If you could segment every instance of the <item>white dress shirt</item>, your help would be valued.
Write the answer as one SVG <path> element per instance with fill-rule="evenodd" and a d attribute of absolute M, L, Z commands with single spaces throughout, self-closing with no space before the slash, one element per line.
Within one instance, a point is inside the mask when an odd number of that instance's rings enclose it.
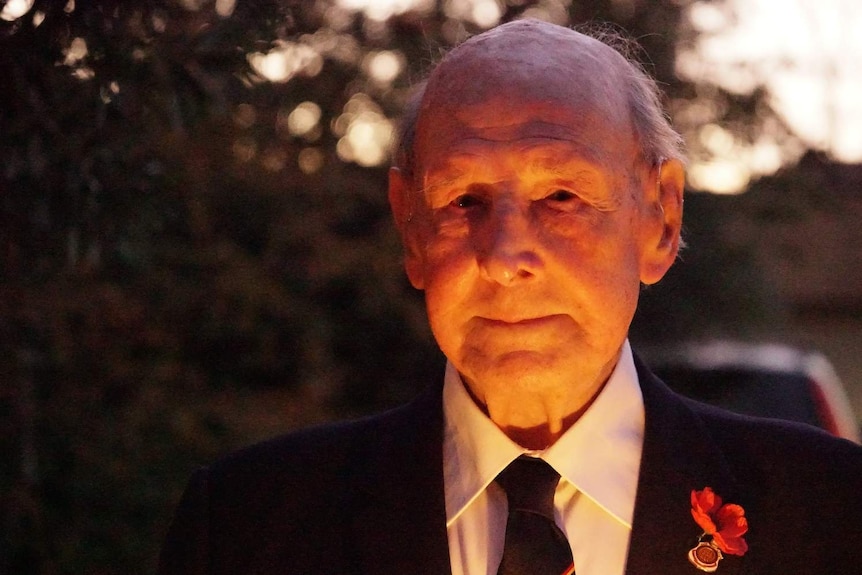
<path fill-rule="evenodd" d="M 444 445 L 444 479 L 447 528 L 452 575 L 495 575 L 503 552 L 507 507 L 505 494 L 493 480 L 512 460 L 524 453 L 540 457 L 553 466 L 561 476 L 554 500 L 556 522 L 566 535 L 571 546 L 577 575 L 623 575 L 629 543 L 643 440 L 644 406 L 630 346 L 626 340 L 617 365 L 599 396 L 575 424 L 550 447 L 540 452 L 529 451 L 510 440 L 480 409 L 469 396 L 457 371 L 451 364 L 447 365 L 443 394 L 445 426 Z"/>

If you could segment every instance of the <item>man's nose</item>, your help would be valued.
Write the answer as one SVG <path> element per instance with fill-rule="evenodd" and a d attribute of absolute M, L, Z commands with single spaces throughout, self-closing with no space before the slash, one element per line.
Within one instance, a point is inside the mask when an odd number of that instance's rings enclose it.
<path fill-rule="evenodd" d="M 485 278 L 505 286 L 534 278 L 541 270 L 542 262 L 539 252 L 539 242 L 537 232 L 526 210 L 510 205 L 495 206 L 483 231 L 478 252 L 479 265 Z"/>

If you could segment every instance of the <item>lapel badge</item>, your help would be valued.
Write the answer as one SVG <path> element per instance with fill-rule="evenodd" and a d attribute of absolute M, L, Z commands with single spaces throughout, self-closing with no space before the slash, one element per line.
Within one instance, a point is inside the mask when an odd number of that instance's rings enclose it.
<path fill-rule="evenodd" d="M 704 532 L 698 538 L 698 544 L 688 552 L 688 560 L 699 570 L 712 573 L 717 570 L 719 561 L 727 554 L 742 556 L 749 549 L 743 535 L 749 530 L 743 507 L 735 504 L 723 504 L 722 500 L 709 486 L 699 491 L 695 490 L 691 492 L 692 517 Z"/>
<path fill-rule="evenodd" d="M 689 551 L 688 557 L 690 562 L 698 569 L 702 571 L 711 573 L 717 570 L 719 561 L 723 558 L 721 551 L 713 541 L 699 541 L 697 545 Z"/>

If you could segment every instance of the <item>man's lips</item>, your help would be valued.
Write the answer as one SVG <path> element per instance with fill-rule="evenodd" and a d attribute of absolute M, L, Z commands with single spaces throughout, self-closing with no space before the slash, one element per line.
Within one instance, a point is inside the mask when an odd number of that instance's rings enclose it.
<path fill-rule="evenodd" d="M 482 322 L 493 327 L 510 327 L 515 328 L 522 327 L 526 328 L 531 327 L 540 327 L 556 321 L 562 316 L 556 314 L 544 315 L 529 317 L 497 317 L 493 318 L 485 317 L 478 317 Z"/>

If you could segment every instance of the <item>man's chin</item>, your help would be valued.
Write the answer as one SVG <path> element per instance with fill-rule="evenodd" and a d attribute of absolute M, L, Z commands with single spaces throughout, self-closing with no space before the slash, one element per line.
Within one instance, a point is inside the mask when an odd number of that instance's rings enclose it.
<path fill-rule="evenodd" d="M 472 361 L 466 361 L 461 373 L 476 383 L 478 387 L 487 391 L 504 388 L 510 389 L 516 386 L 526 392 L 532 392 L 549 389 L 559 385 L 571 385 L 575 376 L 571 359 L 561 357 L 557 354 L 544 353 L 530 350 L 518 350 L 499 354 L 491 358 L 485 357 Z"/>

